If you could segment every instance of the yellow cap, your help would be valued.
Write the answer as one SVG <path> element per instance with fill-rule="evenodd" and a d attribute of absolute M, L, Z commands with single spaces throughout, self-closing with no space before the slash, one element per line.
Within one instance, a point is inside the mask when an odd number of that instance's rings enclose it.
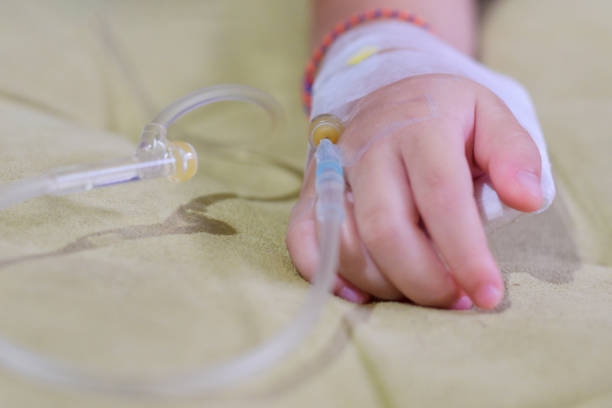
<path fill-rule="evenodd" d="M 344 127 L 340 119 L 333 115 L 327 114 L 316 116 L 311 122 L 310 129 L 310 135 L 312 143 L 316 146 L 324 139 L 329 139 L 332 143 L 336 144 L 344 130 Z"/>
<path fill-rule="evenodd" d="M 168 149 L 175 159 L 175 173 L 168 178 L 172 181 L 181 182 L 189 180 L 196 174 L 198 166 L 197 152 L 191 144 L 185 142 L 178 141 L 174 142 L 171 142 Z"/>

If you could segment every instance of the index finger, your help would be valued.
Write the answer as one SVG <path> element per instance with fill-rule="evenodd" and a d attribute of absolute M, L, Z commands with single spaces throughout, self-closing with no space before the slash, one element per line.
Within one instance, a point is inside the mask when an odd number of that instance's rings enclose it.
<path fill-rule="evenodd" d="M 402 151 L 415 197 L 416 204 L 427 230 L 455 279 L 477 306 L 487 309 L 495 307 L 501 300 L 503 293 L 503 282 L 499 271 L 487 245 L 486 239 L 474 198 L 472 177 L 465 153 L 465 138 L 460 135 L 463 128 L 453 121 L 428 122 L 412 129 L 410 136 L 402 140 Z"/>

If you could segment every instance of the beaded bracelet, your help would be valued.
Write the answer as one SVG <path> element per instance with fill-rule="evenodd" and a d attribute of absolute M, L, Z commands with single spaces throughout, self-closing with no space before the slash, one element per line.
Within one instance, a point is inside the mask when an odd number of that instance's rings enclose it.
<path fill-rule="evenodd" d="M 380 19 L 396 19 L 410 23 L 426 30 L 430 30 L 430 26 L 424 20 L 413 14 L 403 11 L 385 8 L 380 8 L 357 14 L 352 16 L 348 19 L 337 24 L 330 33 L 324 36 L 321 45 L 315 50 L 306 66 L 303 79 L 302 99 L 304 110 L 309 116 L 311 108 L 312 90 L 315 74 L 326 52 L 337 37 L 354 27 L 364 23 Z"/>

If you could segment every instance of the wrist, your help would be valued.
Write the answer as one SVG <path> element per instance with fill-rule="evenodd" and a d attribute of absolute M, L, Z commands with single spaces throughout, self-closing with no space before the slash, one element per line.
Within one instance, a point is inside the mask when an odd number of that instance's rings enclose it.
<path fill-rule="evenodd" d="M 306 67 L 303 79 L 303 86 L 302 99 L 306 113 L 310 114 L 312 99 L 312 88 L 315 77 L 324 58 L 332 46 L 337 47 L 336 40 L 340 37 L 346 37 L 346 33 L 353 31 L 356 27 L 376 21 L 387 20 L 395 20 L 410 24 L 428 30 L 430 26 L 424 20 L 417 16 L 404 11 L 385 8 L 380 8 L 353 15 L 344 21 L 337 23 L 334 27 L 321 41 L 321 45 L 314 51 L 312 56 Z M 350 66 L 353 65 L 370 56 L 367 50 L 359 50 L 363 55 L 354 54 L 348 62 Z M 374 49 L 373 54 L 378 50 Z"/>
<path fill-rule="evenodd" d="M 392 9 L 405 10 L 421 17 L 435 28 L 436 35 L 446 42 L 467 55 L 473 55 L 476 41 L 478 13 L 477 0 L 311 0 L 312 8 L 312 38 L 315 44 L 320 43 L 324 35 L 331 31 L 336 23 L 347 19 L 353 14 L 377 7 L 388 7 Z"/>
<path fill-rule="evenodd" d="M 430 74 L 445 74 L 460 75 L 467 69 L 460 69 L 464 65 L 472 63 L 470 59 L 430 33 L 417 26 L 394 20 L 372 22 L 355 28 L 339 36 L 329 48 L 314 79 L 311 90 L 312 95 L 311 118 L 328 113 L 336 115 L 344 121 L 349 121 L 354 114 L 354 102 L 392 83 L 415 76 Z"/>

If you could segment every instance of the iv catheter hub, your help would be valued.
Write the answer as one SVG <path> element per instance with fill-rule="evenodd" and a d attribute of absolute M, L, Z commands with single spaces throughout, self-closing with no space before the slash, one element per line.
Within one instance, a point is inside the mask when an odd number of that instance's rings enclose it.
<path fill-rule="evenodd" d="M 165 144 L 159 144 L 154 148 L 139 148 L 135 154 L 126 158 L 86 165 L 75 165 L 52 170 L 41 176 L 23 180 L 0 187 L 0 209 L 43 195 L 63 195 L 91 190 L 97 188 L 160 177 L 166 177 L 173 181 L 181 182 L 186 181 L 193 177 L 197 170 L 197 154 L 193 146 L 184 142 L 169 142 Z"/>
<path fill-rule="evenodd" d="M 324 139 L 328 139 L 331 143 L 335 144 L 338 142 L 341 135 L 344 131 L 344 127 L 340 119 L 333 115 L 329 114 L 323 114 L 316 117 L 311 121 L 310 128 L 310 136 L 312 144 L 316 147 Z"/>

